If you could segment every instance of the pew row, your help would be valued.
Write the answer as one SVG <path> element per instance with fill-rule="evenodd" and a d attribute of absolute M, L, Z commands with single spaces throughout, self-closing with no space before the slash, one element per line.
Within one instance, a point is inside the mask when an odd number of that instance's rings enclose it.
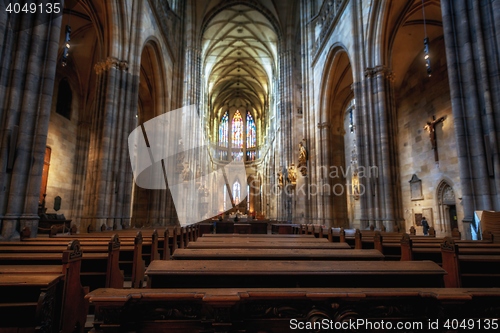
<path fill-rule="evenodd" d="M 99 247 L 99 251 L 94 247 L 86 247 L 79 245 L 84 252 L 81 258 L 81 268 L 79 268 L 79 278 L 84 286 L 88 286 L 91 290 L 104 287 L 123 288 L 124 284 L 124 277 L 119 265 L 119 260 L 120 242 L 118 236 L 114 235 L 106 246 Z M 33 245 L 28 247 L 24 246 L 12 245 L 11 247 L 3 246 L 3 250 L 0 254 L 0 264 L 1 270 L 11 266 L 19 271 L 23 266 L 30 267 L 40 266 L 49 268 L 52 265 L 60 265 L 61 254 L 64 250 L 64 245 L 60 246 L 52 246 L 48 247 L 44 245 L 40 246 Z M 95 250 L 92 252 L 85 252 L 85 248 Z M 23 249 L 23 252 L 19 252 L 18 249 Z M 139 278 L 145 279 L 142 274 Z M 70 244 L 75 241 L 74 239 Z"/>
<path fill-rule="evenodd" d="M 452 238 L 448 238 L 441 244 L 442 266 L 448 273 L 444 280 L 446 284 L 453 287 L 470 286 L 496 287 L 500 287 L 500 254 L 484 253 L 464 254 L 465 251 L 461 245 L 455 243 Z"/>
<path fill-rule="evenodd" d="M 275 241 L 271 240 L 266 242 L 252 242 L 248 241 L 232 242 L 193 242 L 188 245 L 187 248 L 208 249 L 229 248 L 233 249 L 240 248 L 257 249 L 261 248 L 266 249 L 339 249 L 352 249 L 347 243 L 336 243 L 328 242 L 324 243 L 316 242 L 294 242 L 293 240 L 287 241 Z"/>
<path fill-rule="evenodd" d="M 83 288 L 80 281 L 80 273 L 82 253 L 78 240 L 74 240 L 68 246 L 66 251 L 59 255 L 59 265 L 0 265 L 0 291 L 2 295 L 0 303 L 0 331 L 18 332 L 83 332 L 88 310 L 88 302 L 84 297 L 88 292 L 88 288 Z"/>
<path fill-rule="evenodd" d="M 256 260 L 347 260 L 383 260 L 384 256 L 377 250 L 355 250 L 321 249 L 193 249 L 189 248 L 187 249 L 179 249 L 172 255 L 172 259 L 177 260 Z"/>
<path fill-rule="evenodd" d="M 314 238 L 314 236 L 312 235 L 298 234 L 269 234 L 265 235 L 259 234 L 205 234 L 199 239 L 204 238 L 223 238 L 227 237 L 240 238 L 259 238 L 266 237 L 270 239 L 279 238 L 286 238 L 290 239 L 303 238 Z"/>
<path fill-rule="evenodd" d="M 292 238 L 274 237 L 270 237 L 267 235 L 262 235 L 259 237 L 231 237 L 233 236 L 225 237 L 201 237 L 196 241 L 201 243 L 210 242 L 226 243 L 237 242 L 277 242 L 275 243 L 283 242 L 306 243 L 326 243 L 329 241 L 325 238 L 321 239 L 312 237 L 298 237 Z"/>
<path fill-rule="evenodd" d="M 212 332 L 216 331 L 237 332 L 288 332 L 303 325 L 323 322 L 331 326 L 321 327 L 326 331 L 343 331 L 338 327 L 344 322 L 350 323 L 365 319 L 353 331 L 366 332 L 373 331 L 368 328 L 366 320 L 390 323 L 395 327 L 397 322 L 406 322 L 414 326 L 409 331 L 426 331 L 430 322 L 440 323 L 438 332 L 448 331 L 442 326 L 449 320 L 460 318 L 474 318 L 482 323 L 498 317 L 500 298 L 500 289 L 382 288 L 285 288 L 271 289 L 263 288 L 211 289 L 203 288 L 178 290 L 180 289 L 150 289 L 130 290 L 100 289 L 90 293 L 86 297 L 96 310 L 93 324 L 95 332 L 146 332 L 150 333 L 169 332 Z M 320 331 L 317 326 L 308 331 Z"/>
<path fill-rule="evenodd" d="M 148 278 L 148 288 L 194 288 L 200 286 L 215 288 L 262 287 L 332 287 L 336 286 L 351 287 L 382 287 L 388 284 L 395 287 L 442 287 L 445 270 L 434 263 L 429 261 L 408 262 L 404 261 L 395 262 L 377 261 L 305 261 L 301 260 L 285 261 L 261 260 L 156 260 L 151 263 L 145 271 Z"/>

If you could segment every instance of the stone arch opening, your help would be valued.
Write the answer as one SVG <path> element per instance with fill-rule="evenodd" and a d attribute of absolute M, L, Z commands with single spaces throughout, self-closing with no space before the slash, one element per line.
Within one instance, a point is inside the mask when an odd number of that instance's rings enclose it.
<path fill-rule="evenodd" d="M 438 216 L 436 226 L 438 230 L 444 233 L 450 233 L 454 228 L 458 229 L 457 208 L 455 193 L 452 186 L 447 182 L 443 180 L 440 183 L 437 188 L 437 194 Z"/>
<path fill-rule="evenodd" d="M 169 98 L 164 84 L 165 80 L 160 73 L 164 73 L 162 66 L 162 57 L 155 41 L 150 40 L 145 43 L 141 55 L 139 79 L 138 104 L 136 119 L 136 127 L 165 112 Z M 163 225 L 166 217 L 173 217 L 176 221 L 175 209 L 168 190 L 155 190 L 140 188 L 133 182 L 131 211 L 132 225 L 137 227 Z"/>
<path fill-rule="evenodd" d="M 353 83 L 353 74 L 350 58 L 343 47 L 335 47 L 330 54 L 323 85 L 323 96 L 327 96 L 322 103 L 320 129 L 320 141 L 321 159 L 318 172 L 320 192 L 323 198 L 321 215 L 325 224 L 338 227 L 348 227 L 353 224 L 349 217 L 347 197 L 351 193 L 351 189 L 346 184 L 350 170 L 350 163 L 346 159 L 346 134 L 351 132 L 346 128 L 345 120 L 348 107 L 353 99 L 353 92 L 351 87 Z"/>

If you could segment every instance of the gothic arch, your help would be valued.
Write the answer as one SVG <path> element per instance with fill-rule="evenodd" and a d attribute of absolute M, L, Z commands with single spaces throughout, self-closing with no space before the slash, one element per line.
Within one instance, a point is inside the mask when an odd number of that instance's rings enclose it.
<path fill-rule="evenodd" d="M 319 96 L 320 100 L 319 121 L 321 123 L 330 121 L 328 112 L 331 105 L 332 98 L 330 93 L 335 83 L 335 72 L 337 68 L 340 56 L 341 57 L 344 53 L 347 57 L 349 64 L 352 64 L 351 60 L 346 48 L 343 44 L 339 43 L 335 43 L 330 49 L 327 55 L 327 59 L 325 65 L 320 85 L 321 89 Z"/>
<path fill-rule="evenodd" d="M 458 228 L 457 216 L 456 207 L 456 196 L 451 182 L 443 179 L 439 184 L 436 189 L 436 193 L 438 212 L 438 216 L 436 226 L 438 230 L 444 233 L 450 233 L 454 228 Z"/>
<path fill-rule="evenodd" d="M 166 111 L 166 107 L 169 103 L 169 97 L 165 88 L 165 70 L 163 66 L 163 60 L 158 43 L 155 38 L 151 37 L 145 41 L 141 54 L 140 63 L 138 102 L 138 110 L 136 126 L 138 126 L 149 120 L 150 120 Z M 140 188 L 134 183 L 132 193 L 132 224 L 138 227 L 156 225 L 162 225 L 164 217 L 172 215 L 173 203 L 171 198 L 167 196 L 168 191 L 158 191 Z"/>
<path fill-rule="evenodd" d="M 321 167 L 319 173 L 321 192 L 324 193 L 321 213 L 327 225 L 348 227 L 348 222 L 347 195 L 344 184 L 343 171 L 332 176 L 331 169 L 345 170 L 346 166 L 344 143 L 344 119 L 346 106 L 353 97 L 353 93 L 351 88 L 353 81 L 352 61 L 345 47 L 339 43 L 332 46 L 328 54 L 327 61 L 323 75 L 320 94 L 321 104 L 319 117 L 320 135 L 319 145 L 320 159 L 317 165 Z M 345 189 L 339 194 L 336 189 L 341 188 Z"/>
<path fill-rule="evenodd" d="M 154 112 L 150 116 L 143 119 L 143 122 L 166 112 L 169 104 L 170 97 L 168 94 L 168 89 L 166 89 L 165 76 L 166 71 L 164 67 L 164 60 L 160 48 L 158 40 L 156 38 L 151 36 L 145 40 L 141 53 L 139 72 L 140 81 L 139 84 L 139 99 L 141 99 L 141 89 L 147 88 L 151 94 L 154 105 Z"/>

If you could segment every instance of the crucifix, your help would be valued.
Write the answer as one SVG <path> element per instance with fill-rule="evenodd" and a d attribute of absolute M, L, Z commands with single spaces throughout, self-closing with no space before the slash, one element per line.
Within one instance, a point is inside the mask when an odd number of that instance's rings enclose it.
<path fill-rule="evenodd" d="M 423 129 L 425 129 L 429 132 L 429 136 L 431 141 L 432 149 L 434 150 L 435 160 L 437 163 L 439 159 L 438 156 L 437 143 L 437 139 L 435 131 L 435 128 L 438 123 L 443 122 L 446 118 L 446 116 L 443 116 L 437 119 L 436 120 L 434 115 L 432 121 L 427 122 Z"/>

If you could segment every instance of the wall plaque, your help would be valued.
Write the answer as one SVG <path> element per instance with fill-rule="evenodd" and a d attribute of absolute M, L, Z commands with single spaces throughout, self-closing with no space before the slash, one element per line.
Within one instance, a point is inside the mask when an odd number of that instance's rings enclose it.
<path fill-rule="evenodd" d="M 416 176 L 418 175 L 414 174 L 409 182 L 410 183 L 411 199 L 412 201 L 419 200 L 423 200 L 424 198 L 422 192 L 422 187 L 421 180 Z"/>

